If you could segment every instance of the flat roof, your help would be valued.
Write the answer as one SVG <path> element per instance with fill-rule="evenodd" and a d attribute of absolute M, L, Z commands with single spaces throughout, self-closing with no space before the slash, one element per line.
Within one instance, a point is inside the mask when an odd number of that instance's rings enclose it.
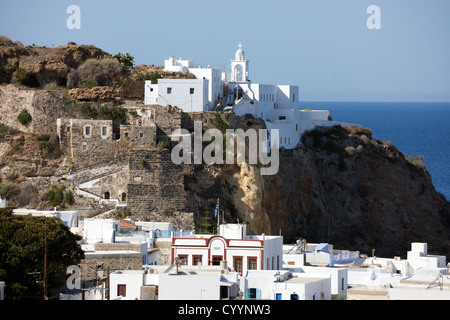
<path fill-rule="evenodd" d="M 325 277 L 294 277 L 287 279 L 283 282 L 296 283 L 308 283 L 320 281 L 321 281 L 328 278 Z"/>

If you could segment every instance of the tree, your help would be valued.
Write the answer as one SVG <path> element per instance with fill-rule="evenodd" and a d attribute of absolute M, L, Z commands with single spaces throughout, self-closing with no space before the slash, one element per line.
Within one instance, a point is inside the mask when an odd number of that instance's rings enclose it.
<path fill-rule="evenodd" d="M 133 67 L 134 63 L 134 57 L 130 54 L 129 53 L 123 54 L 119 52 L 120 53 L 114 54 L 110 57 L 113 59 L 115 59 L 118 61 L 125 67 Z"/>
<path fill-rule="evenodd" d="M 72 233 L 68 227 L 63 224 L 59 218 L 55 218 L 24 216 L 12 215 L 12 208 L 2 208 L 0 212 L 0 279 L 5 282 L 5 299 L 11 300 L 28 299 L 43 299 L 44 261 L 44 229 L 47 233 L 47 280 L 49 296 L 52 289 L 58 288 L 65 284 L 67 277 L 67 266 L 79 264 L 85 253 L 77 243 L 82 237 Z"/>

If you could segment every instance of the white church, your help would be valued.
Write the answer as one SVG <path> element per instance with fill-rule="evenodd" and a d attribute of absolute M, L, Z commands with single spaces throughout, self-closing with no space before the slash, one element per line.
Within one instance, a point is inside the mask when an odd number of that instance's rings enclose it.
<path fill-rule="evenodd" d="M 299 86 L 290 85 L 257 84 L 249 81 L 249 61 L 245 57 L 243 46 L 240 42 L 234 58 L 231 60 L 230 73 L 209 66 L 204 68 L 200 66 L 195 66 L 193 60 L 174 59 L 172 56 L 165 60 L 164 71 L 171 71 L 194 74 L 197 79 L 158 79 L 158 84 L 151 84 L 151 80 L 145 82 L 145 105 L 157 104 L 164 106 L 168 105 L 177 106 L 185 112 L 191 112 L 229 110 L 238 115 L 250 114 L 265 121 L 266 126 L 269 132 L 273 129 L 279 129 L 279 146 L 288 149 L 295 148 L 297 144 L 301 142 L 302 133 L 317 126 L 333 126 L 338 124 L 346 126 L 350 124 L 329 120 L 329 110 L 305 110 L 299 108 Z"/>

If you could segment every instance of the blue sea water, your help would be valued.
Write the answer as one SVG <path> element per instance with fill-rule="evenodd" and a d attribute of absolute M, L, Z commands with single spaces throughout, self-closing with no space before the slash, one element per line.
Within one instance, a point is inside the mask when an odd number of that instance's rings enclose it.
<path fill-rule="evenodd" d="M 358 124 L 371 129 L 375 139 L 390 141 L 402 152 L 409 156 L 419 154 L 424 157 L 426 166 L 432 178 L 436 190 L 441 193 L 450 201 L 450 102 L 439 103 L 434 102 L 319 102 L 307 101 L 300 103 L 300 108 L 306 108 L 322 110 L 329 110 L 333 120 Z"/>

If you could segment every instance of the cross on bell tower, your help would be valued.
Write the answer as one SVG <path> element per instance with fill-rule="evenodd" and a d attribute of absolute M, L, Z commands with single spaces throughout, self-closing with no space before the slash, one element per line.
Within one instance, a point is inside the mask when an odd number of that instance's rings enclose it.
<path fill-rule="evenodd" d="M 231 61 L 231 77 L 230 81 L 233 82 L 246 82 L 250 80 L 248 80 L 249 68 L 249 61 L 245 59 L 245 53 L 242 48 L 243 46 L 241 42 L 238 45 L 238 49 L 235 54 L 235 59 Z"/>

